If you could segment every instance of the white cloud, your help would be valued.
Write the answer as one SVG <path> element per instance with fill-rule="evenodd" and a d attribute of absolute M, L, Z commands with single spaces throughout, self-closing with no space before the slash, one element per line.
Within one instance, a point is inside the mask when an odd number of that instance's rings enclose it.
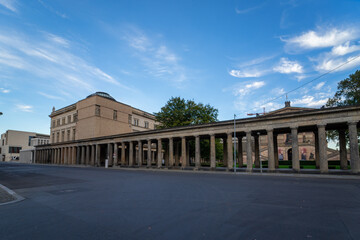
<path fill-rule="evenodd" d="M 328 98 L 317 99 L 313 96 L 306 95 L 299 99 L 295 99 L 292 103 L 294 105 L 298 105 L 303 107 L 307 107 L 316 108 L 323 106 L 327 102 Z"/>
<path fill-rule="evenodd" d="M 0 5 L 1 5 L 10 10 L 14 12 L 17 12 L 17 7 L 16 9 L 17 2 L 14 0 L 0 0 Z"/>
<path fill-rule="evenodd" d="M 314 88 L 316 90 L 320 90 L 325 84 L 325 82 L 321 82 L 317 84 Z"/>
<path fill-rule="evenodd" d="M 0 88 L 0 92 L 4 93 L 8 93 L 11 91 L 8 89 Z"/>
<path fill-rule="evenodd" d="M 245 84 L 245 86 L 238 86 L 238 87 L 234 89 L 234 95 L 237 96 L 244 96 L 248 94 L 253 90 L 258 89 L 264 86 L 265 84 L 265 82 L 263 81 L 256 81 L 258 82 L 248 83 L 250 84 Z"/>
<path fill-rule="evenodd" d="M 47 85 L 65 92 L 77 93 L 82 90 L 88 92 L 93 92 L 103 83 L 109 83 L 127 90 L 133 90 L 122 84 L 112 76 L 73 52 L 70 47 L 70 42 L 64 38 L 50 33 L 40 33 L 40 35 L 33 34 L 32 36 L 24 35 L 9 31 L 5 32 L 0 31 L 0 66 L 5 67 L 19 69 L 32 74 L 45 81 Z"/>
<path fill-rule="evenodd" d="M 18 110 L 25 112 L 33 112 L 33 106 L 20 104 L 17 104 L 16 107 Z"/>
<path fill-rule="evenodd" d="M 326 54 L 321 56 L 317 59 L 312 60 L 317 62 L 317 63 L 315 67 L 316 70 L 321 72 L 326 71 L 334 70 L 335 72 L 353 68 L 354 67 L 359 66 L 360 62 L 360 55 L 357 55 L 345 58 L 341 57 L 333 58 L 330 54 Z"/>
<path fill-rule="evenodd" d="M 235 8 L 235 12 L 238 14 L 245 14 L 249 12 L 253 11 L 262 7 L 263 7 L 266 2 L 263 3 L 263 4 L 256 6 L 244 9 Z"/>
<path fill-rule="evenodd" d="M 237 70 L 232 70 L 228 72 L 230 73 L 229 74 L 234 77 L 241 78 L 248 78 L 259 77 L 263 75 L 263 72 L 255 70 L 250 71 L 249 69 L 249 71 Z"/>
<path fill-rule="evenodd" d="M 182 83 L 188 79 L 187 74 L 187 70 L 180 62 L 181 59 L 171 50 L 164 44 L 158 44 L 156 40 L 151 40 L 144 32 L 137 28 L 129 26 L 124 38 L 127 42 L 135 51 L 135 56 L 137 56 L 145 67 L 145 71 L 153 76 L 169 80 L 175 83 Z"/>
<path fill-rule="evenodd" d="M 342 56 L 353 52 L 358 51 L 360 50 L 360 45 L 350 45 L 350 43 L 349 41 L 344 44 L 333 47 L 331 53 L 334 55 Z"/>
<path fill-rule="evenodd" d="M 315 31 L 309 31 L 304 33 L 299 36 L 294 37 L 287 39 L 281 38 L 282 41 L 286 42 L 287 46 L 291 48 L 309 49 L 320 48 L 331 47 L 336 46 L 355 39 L 359 37 L 359 31 L 351 28 L 344 29 L 332 28 L 331 29 Z"/>
<path fill-rule="evenodd" d="M 303 67 L 296 61 L 291 61 L 286 58 L 281 58 L 279 65 L 273 68 L 274 71 L 277 72 L 285 74 L 296 73 L 302 73 L 303 71 Z"/>

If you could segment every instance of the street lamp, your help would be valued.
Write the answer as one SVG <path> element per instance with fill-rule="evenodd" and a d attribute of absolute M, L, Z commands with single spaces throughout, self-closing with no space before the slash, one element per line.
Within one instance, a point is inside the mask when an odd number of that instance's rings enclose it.
<path fill-rule="evenodd" d="M 235 122 L 236 118 L 236 116 L 234 113 L 234 173 L 236 173 L 236 120 Z"/>

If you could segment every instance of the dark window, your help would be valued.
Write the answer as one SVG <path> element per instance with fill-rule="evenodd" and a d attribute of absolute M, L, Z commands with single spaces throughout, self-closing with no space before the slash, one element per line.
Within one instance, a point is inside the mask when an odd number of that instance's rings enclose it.
<path fill-rule="evenodd" d="M 129 114 L 128 119 L 128 123 L 131 124 L 132 122 L 132 116 L 133 115 Z"/>
<path fill-rule="evenodd" d="M 145 121 L 145 128 L 149 128 L 149 122 Z"/>
<path fill-rule="evenodd" d="M 113 120 L 117 120 L 117 110 L 114 110 L 113 113 Z"/>
<path fill-rule="evenodd" d="M 62 125 L 65 125 L 65 117 L 63 117 L 62 120 Z"/>
<path fill-rule="evenodd" d="M 29 136 L 28 145 L 29 146 L 31 146 L 31 139 L 36 137 L 34 136 Z"/>
<path fill-rule="evenodd" d="M 9 153 L 20 153 L 20 150 L 23 148 L 21 147 L 11 147 L 10 145 L 9 149 Z"/>
<path fill-rule="evenodd" d="M 69 115 L 68 118 L 68 123 L 71 123 L 71 115 Z"/>
<path fill-rule="evenodd" d="M 73 113 L 73 121 L 76 122 L 77 122 L 78 118 L 77 119 L 78 116 L 76 112 L 74 115 Z"/>

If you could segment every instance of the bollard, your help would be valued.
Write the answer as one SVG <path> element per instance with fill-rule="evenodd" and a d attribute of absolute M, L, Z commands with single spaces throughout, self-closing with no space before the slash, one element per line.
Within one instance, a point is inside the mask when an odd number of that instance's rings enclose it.
<path fill-rule="evenodd" d="M 105 159 L 105 168 L 108 168 L 108 159 Z"/>

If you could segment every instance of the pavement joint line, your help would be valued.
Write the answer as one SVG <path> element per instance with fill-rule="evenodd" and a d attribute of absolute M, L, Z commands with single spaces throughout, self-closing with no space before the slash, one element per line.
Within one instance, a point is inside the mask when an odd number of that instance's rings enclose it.
<path fill-rule="evenodd" d="M 19 202 L 25 199 L 25 198 L 21 196 L 15 192 L 5 186 L 1 184 L 0 183 L 0 188 L 7 192 L 9 194 L 16 199 L 14 200 L 2 203 L 0 203 L 0 206 L 14 203 Z"/>
<path fill-rule="evenodd" d="M 156 168 L 138 167 L 139 166 L 131 167 L 122 167 L 116 166 L 118 167 L 112 167 L 106 168 L 109 170 L 119 170 L 142 171 L 165 172 L 189 173 L 200 174 L 224 174 L 228 175 L 239 176 L 244 175 L 249 176 L 284 177 L 312 178 L 333 179 L 356 180 L 360 180 L 360 175 L 333 175 L 329 174 L 309 173 L 306 174 L 302 173 L 270 173 L 248 172 L 239 172 L 239 171 L 235 173 L 231 171 L 211 171 L 193 170 L 189 170 L 173 169 L 159 168 L 161 169 Z M 106 169 L 105 167 L 95 167 L 87 165 L 71 165 L 49 164 L 43 164 L 35 163 L 35 165 L 48 166 L 66 167 L 96 169 Z M 29 164 L 32 165 L 34 164 Z"/>

